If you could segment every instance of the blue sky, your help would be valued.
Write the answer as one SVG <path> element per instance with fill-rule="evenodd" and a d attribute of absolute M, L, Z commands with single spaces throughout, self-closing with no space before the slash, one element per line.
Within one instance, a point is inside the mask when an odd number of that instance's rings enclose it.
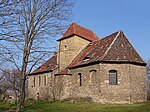
<path fill-rule="evenodd" d="M 93 31 L 101 38 L 119 30 L 122 30 L 140 55 L 144 60 L 150 59 L 150 0 L 76 0 L 75 5 L 73 9 L 73 21 Z"/>

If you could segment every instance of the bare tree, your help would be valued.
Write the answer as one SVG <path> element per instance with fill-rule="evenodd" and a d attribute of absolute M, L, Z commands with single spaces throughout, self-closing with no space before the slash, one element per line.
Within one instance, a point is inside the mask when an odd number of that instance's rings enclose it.
<path fill-rule="evenodd" d="M 148 84 L 148 90 L 150 90 L 150 60 L 147 61 L 146 72 Z"/>
<path fill-rule="evenodd" d="M 61 34 L 68 25 L 68 20 L 70 19 L 73 2 L 70 0 L 2 0 L 0 1 L 0 10 L 3 9 L 3 11 L 9 12 L 9 17 L 4 15 L 8 13 L 4 13 L 2 18 L 5 18 L 5 22 L 3 24 L 2 19 L 0 21 L 2 25 L 7 27 L 8 28 L 3 27 L 0 29 L 4 30 L 0 32 L 1 38 L 1 40 L 5 40 L 2 42 L 0 42 L 1 52 L 2 50 L 1 55 L 0 57 L 3 62 L 5 61 L 5 63 L 3 63 L 4 68 L 8 67 L 15 66 L 20 72 L 21 70 L 21 89 L 18 108 L 17 110 L 18 112 L 24 107 L 25 95 L 25 83 L 27 74 L 31 72 L 35 65 L 36 66 L 43 59 L 47 57 L 52 53 L 55 48 L 56 47 L 52 46 L 53 41 L 52 37 L 56 37 L 57 35 Z M 5 5 L 6 2 L 8 4 L 5 8 L 1 8 L 1 6 Z M 5 24 L 7 20 L 9 24 L 5 25 Z M 5 4 L 4 2 L 1 1 L 5 1 Z"/>
<path fill-rule="evenodd" d="M 19 0 L 15 0 L 17 1 L 15 2 L 12 0 L 0 0 L 0 40 L 12 40 L 10 39 L 11 35 L 11 29 L 13 28 L 13 24 L 11 23 L 13 23 L 15 19 L 13 17 L 12 19 L 12 14 L 13 16 L 16 12 L 14 10 L 15 4 L 19 2 Z"/>
<path fill-rule="evenodd" d="M 0 95 L 6 95 L 4 94 L 11 95 L 14 97 L 15 103 L 17 100 L 19 95 L 20 89 L 21 76 L 20 71 L 13 69 L 12 70 L 7 69 L 6 71 L 5 69 L 2 73 L 0 84 L 0 88 L 1 92 Z"/>
<path fill-rule="evenodd" d="M 3 99 L 3 95 L 4 96 L 8 88 L 9 87 L 4 84 L 4 79 L 2 73 L 0 76 L 0 99 L 4 100 Z"/>
<path fill-rule="evenodd" d="M 146 69 L 147 75 L 150 75 L 150 60 L 148 60 L 147 63 Z"/>
<path fill-rule="evenodd" d="M 147 99 L 150 100 L 150 60 L 147 60 L 146 72 L 147 78 Z"/>

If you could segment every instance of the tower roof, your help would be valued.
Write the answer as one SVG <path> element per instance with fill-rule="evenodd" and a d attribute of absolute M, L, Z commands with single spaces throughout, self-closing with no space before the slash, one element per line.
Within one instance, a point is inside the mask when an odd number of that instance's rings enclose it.
<path fill-rule="evenodd" d="M 79 25 L 75 23 L 72 23 L 64 34 L 63 37 L 57 40 L 58 41 L 68 38 L 73 35 L 77 35 L 85 39 L 90 41 L 94 41 L 99 40 L 98 36 L 92 31 Z"/>

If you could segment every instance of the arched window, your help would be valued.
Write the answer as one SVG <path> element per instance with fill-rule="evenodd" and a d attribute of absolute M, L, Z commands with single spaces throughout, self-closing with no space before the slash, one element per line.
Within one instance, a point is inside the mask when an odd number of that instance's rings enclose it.
<path fill-rule="evenodd" d="M 78 82 L 79 86 L 82 86 L 82 74 L 80 73 L 78 73 Z"/>
<path fill-rule="evenodd" d="M 41 86 L 41 76 L 39 76 L 39 86 Z"/>
<path fill-rule="evenodd" d="M 88 72 L 90 72 L 90 76 L 89 81 L 91 84 L 93 82 L 93 78 L 96 73 L 96 71 L 97 70 L 93 69 Z"/>
<path fill-rule="evenodd" d="M 117 85 L 118 84 L 118 80 L 117 71 L 115 70 L 110 70 L 109 73 L 109 84 L 112 85 Z"/>

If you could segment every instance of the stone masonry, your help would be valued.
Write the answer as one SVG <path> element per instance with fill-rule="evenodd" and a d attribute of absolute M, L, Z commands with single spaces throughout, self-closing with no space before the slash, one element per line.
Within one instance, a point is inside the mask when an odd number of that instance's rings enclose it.
<path fill-rule="evenodd" d="M 106 103 L 133 103 L 145 101 L 147 97 L 146 90 L 146 64 L 139 55 L 130 43 L 122 31 L 119 31 L 112 34 L 101 39 L 99 39 L 94 32 L 74 23 L 72 23 L 68 29 L 64 34 L 63 37 L 58 40 L 58 50 L 56 54 L 38 68 L 31 73 L 28 77 L 28 97 L 35 99 L 58 99 L 60 100 L 70 98 L 83 97 L 87 97 L 91 98 L 93 102 Z M 111 71 L 115 71 L 112 74 Z M 113 84 L 110 83 L 113 82 Z"/>

